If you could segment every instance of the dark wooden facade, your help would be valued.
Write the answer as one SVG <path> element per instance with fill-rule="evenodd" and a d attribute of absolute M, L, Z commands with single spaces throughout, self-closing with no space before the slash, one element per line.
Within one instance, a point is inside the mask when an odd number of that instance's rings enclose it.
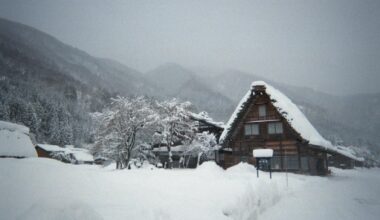
<path fill-rule="evenodd" d="M 254 165 L 256 162 L 251 152 L 255 149 L 274 149 L 274 155 L 271 161 L 271 168 L 275 171 L 286 171 L 303 173 L 307 173 L 313 175 L 325 175 L 328 173 L 327 152 L 323 151 L 319 146 L 313 146 L 301 137 L 299 133 L 292 128 L 288 122 L 272 103 L 275 100 L 271 100 L 269 95 L 265 91 L 265 86 L 259 86 L 252 89 L 252 94 L 245 104 L 232 125 L 228 135 L 222 144 L 223 148 L 219 153 L 218 163 L 225 168 L 230 167 L 240 162 L 244 161 Z M 252 134 L 247 134 L 245 126 L 253 124 L 259 130 Z M 274 122 L 278 128 L 276 132 L 270 131 L 269 126 L 274 127 Z"/>
<path fill-rule="evenodd" d="M 356 166 L 362 166 L 360 162 L 361 161 L 356 161 L 346 156 L 339 154 L 334 154 L 330 156 L 328 162 L 329 162 L 329 166 L 335 167 L 343 169 L 352 169 Z"/>
<path fill-rule="evenodd" d="M 42 148 L 37 145 L 35 147 L 38 157 L 51 158 L 52 158 L 51 153 L 52 152 L 46 151 L 46 150 Z"/>

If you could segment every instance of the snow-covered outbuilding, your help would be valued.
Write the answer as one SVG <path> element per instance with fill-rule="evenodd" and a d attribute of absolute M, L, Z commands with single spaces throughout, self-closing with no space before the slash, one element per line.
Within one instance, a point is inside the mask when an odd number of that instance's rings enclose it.
<path fill-rule="evenodd" d="M 222 122 L 218 122 L 214 121 L 211 117 L 209 117 L 208 113 L 203 111 L 197 114 L 195 113 L 190 114 L 190 118 L 198 122 L 197 128 L 198 126 L 198 132 L 208 132 L 214 134 L 217 139 L 219 139 L 220 136 L 224 129 L 224 123 Z"/>
<path fill-rule="evenodd" d="M 30 138 L 29 133 L 29 128 L 22 125 L 17 124 L 9 122 L 0 121 L 0 157 L 11 157 L 15 158 L 36 157 L 37 155 L 34 146 Z"/>
<path fill-rule="evenodd" d="M 94 159 L 87 149 L 81 148 L 76 148 L 70 145 L 64 146 L 66 147 L 62 147 L 55 145 L 43 144 L 39 144 L 35 146 L 39 158 L 40 157 L 51 158 L 59 160 L 66 163 L 81 164 L 92 164 L 94 163 Z"/>
<path fill-rule="evenodd" d="M 344 169 L 351 169 L 355 167 L 363 167 L 365 162 L 364 158 L 355 156 L 356 153 L 350 148 L 343 146 L 337 145 L 339 146 L 335 146 L 336 148 L 336 153 L 332 153 L 328 158 L 328 162 L 329 166 L 331 166 Z"/>
<path fill-rule="evenodd" d="M 252 83 L 251 87 L 242 99 L 227 123 L 223 132 L 218 142 L 223 146 L 218 158 L 218 163 L 226 168 L 243 161 L 255 164 L 255 160 L 252 154 L 252 149 L 265 148 L 274 149 L 274 155 L 271 161 L 271 166 L 273 170 L 284 171 L 286 170 L 295 172 L 308 173 L 314 175 L 324 175 L 328 173 L 328 155 L 343 155 L 354 160 L 362 160 L 357 157 L 345 147 L 332 145 L 329 141 L 322 137 L 296 105 L 285 95 L 270 85 L 262 81 L 257 81 Z"/>

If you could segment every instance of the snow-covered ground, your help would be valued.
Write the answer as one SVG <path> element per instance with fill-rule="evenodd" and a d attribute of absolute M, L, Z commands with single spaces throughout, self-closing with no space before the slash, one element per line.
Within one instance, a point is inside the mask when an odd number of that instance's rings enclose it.
<path fill-rule="evenodd" d="M 380 169 L 357 169 L 353 170 L 347 170 L 333 169 L 333 175 L 327 178 L 309 177 L 305 177 L 303 181 L 304 183 L 302 187 L 296 187 L 287 197 L 282 199 L 267 212 L 264 212 L 259 219 L 276 220 L 284 219 L 306 219 L 310 220 L 331 219 L 360 220 L 380 220 Z"/>
<path fill-rule="evenodd" d="M 111 167 L 103 168 L 97 166 L 65 164 L 51 159 L 35 158 L 26 159 L 0 159 L 0 219 L 100 219 L 242 219 L 377 219 L 380 215 L 380 169 L 347 171 L 335 170 L 332 177 L 314 177 L 290 174 L 288 179 L 289 187 L 286 186 L 286 174 L 274 173 L 272 181 L 265 172 L 257 179 L 254 167 L 244 164 L 240 164 L 225 171 L 212 163 L 206 163 L 194 170 L 165 170 L 161 169 L 115 170 Z"/>

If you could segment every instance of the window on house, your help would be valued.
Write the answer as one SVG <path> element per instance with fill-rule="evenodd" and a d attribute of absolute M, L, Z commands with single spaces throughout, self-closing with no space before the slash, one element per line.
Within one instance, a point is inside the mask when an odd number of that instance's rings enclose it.
<path fill-rule="evenodd" d="M 304 156 L 302 157 L 301 158 L 301 169 L 305 171 L 309 170 L 309 161 L 308 157 Z"/>
<path fill-rule="evenodd" d="M 246 124 L 244 128 L 244 132 L 246 136 L 253 135 L 259 135 L 259 124 L 253 123 L 251 124 Z"/>
<path fill-rule="evenodd" d="M 281 169 L 281 157 L 279 156 L 273 156 L 271 159 L 271 168 L 275 170 Z"/>
<path fill-rule="evenodd" d="M 268 134 L 282 134 L 283 132 L 283 127 L 281 122 L 275 122 L 273 123 L 268 123 Z"/>
<path fill-rule="evenodd" d="M 259 105 L 259 116 L 260 118 L 265 117 L 266 117 L 266 105 Z"/>
<path fill-rule="evenodd" d="M 240 162 L 248 162 L 248 157 L 246 156 L 241 156 L 240 160 L 242 161 Z"/>
<path fill-rule="evenodd" d="M 287 167 L 287 169 L 299 169 L 299 163 L 298 156 L 294 155 L 295 156 L 285 156 L 284 159 L 284 167 Z"/>

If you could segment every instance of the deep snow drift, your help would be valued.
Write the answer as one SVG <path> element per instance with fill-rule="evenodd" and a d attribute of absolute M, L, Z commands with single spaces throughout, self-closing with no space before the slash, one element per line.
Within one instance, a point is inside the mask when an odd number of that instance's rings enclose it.
<path fill-rule="evenodd" d="M 380 169 L 347 171 L 335 170 L 332 177 L 314 177 L 289 174 L 289 188 L 286 187 L 286 175 L 282 173 L 274 173 L 272 181 L 265 172 L 257 180 L 255 167 L 245 164 L 240 164 L 225 171 L 213 163 L 205 163 L 195 170 L 167 170 L 159 169 L 115 170 L 111 167 L 103 168 L 97 166 L 65 164 L 51 159 L 31 158 L 27 159 L 0 159 L 0 219 L 117 219 L 255 219 L 291 219 L 313 219 L 321 216 L 325 219 L 376 219 L 379 215 Z"/>
<path fill-rule="evenodd" d="M 9 122 L 0 121 L 0 156 L 13 157 L 36 157 L 37 154 L 31 140 L 29 136 L 29 128 L 25 127 L 25 126 Z"/>

